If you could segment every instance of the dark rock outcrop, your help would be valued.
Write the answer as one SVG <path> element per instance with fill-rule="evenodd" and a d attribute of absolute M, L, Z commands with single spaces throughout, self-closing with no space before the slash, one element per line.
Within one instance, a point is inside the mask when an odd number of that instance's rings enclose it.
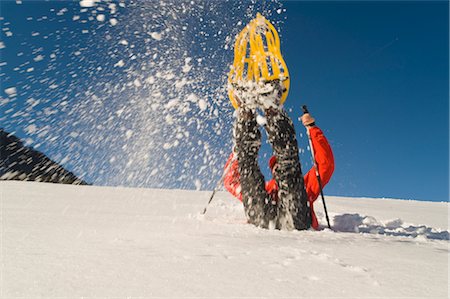
<path fill-rule="evenodd" d="M 30 147 L 25 146 L 19 138 L 0 129 L 0 180 L 10 180 L 33 181 L 59 183 L 68 184 L 87 185 L 87 183 L 76 176 L 71 172 L 65 169 L 60 165 L 50 159 L 44 154 Z"/>

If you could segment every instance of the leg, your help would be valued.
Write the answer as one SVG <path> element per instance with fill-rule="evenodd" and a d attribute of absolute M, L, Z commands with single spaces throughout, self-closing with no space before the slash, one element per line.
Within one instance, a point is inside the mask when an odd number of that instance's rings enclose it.
<path fill-rule="evenodd" d="M 234 131 L 235 151 L 237 155 L 242 193 L 243 202 L 246 215 L 249 222 L 257 226 L 265 228 L 269 228 L 269 220 L 266 215 L 267 205 L 270 201 L 269 196 L 265 189 L 265 181 L 260 169 L 257 161 L 258 157 L 258 152 L 261 145 L 261 136 L 255 116 L 254 112 L 248 109 L 239 108 L 237 111 L 237 116 L 234 127 Z"/>
<path fill-rule="evenodd" d="M 270 108 L 266 110 L 267 127 L 266 128 L 270 142 L 277 160 L 278 167 L 275 171 L 275 178 L 279 187 L 279 199 L 278 222 L 277 226 L 281 229 L 286 229 L 290 230 L 294 229 L 303 230 L 309 228 L 309 210 L 307 204 L 307 195 L 304 186 L 304 181 L 298 154 L 298 147 L 294 127 L 291 119 L 287 116 L 286 112 L 279 108 Z"/>

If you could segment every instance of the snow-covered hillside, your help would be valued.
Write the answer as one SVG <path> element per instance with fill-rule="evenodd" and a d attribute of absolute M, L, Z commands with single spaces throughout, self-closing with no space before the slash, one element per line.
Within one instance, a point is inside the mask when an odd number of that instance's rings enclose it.
<path fill-rule="evenodd" d="M 334 231 L 267 231 L 246 224 L 241 204 L 224 192 L 218 194 L 205 216 L 199 215 L 211 192 L 138 189 L 63 185 L 23 182 L 0 182 L 1 206 L 1 297 L 65 297 L 146 297 L 261 297 L 266 298 L 297 297 L 331 297 L 350 298 L 373 297 L 411 297 L 448 298 L 448 258 L 449 254 L 448 203 L 443 203 L 374 199 L 326 197 Z M 324 225 L 321 203 L 317 202 L 316 207 Z"/>

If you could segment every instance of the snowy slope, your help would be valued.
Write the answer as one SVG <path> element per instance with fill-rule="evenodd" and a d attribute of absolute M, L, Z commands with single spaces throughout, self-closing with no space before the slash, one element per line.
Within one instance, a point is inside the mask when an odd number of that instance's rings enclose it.
<path fill-rule="evenodd" d="M 449 252 L 448 203 L 439 203 L 375 199 L 326 197 L 335 230 L 292 232 L 262 230 L 246 224 L 241 205 L 226 193 L 220 192 L 205 216 L 199 215 L 211 192 L 137 189 L 61 185 L 24 182 L 0 182 L 2 247 L 1 298 L 26 297 L 175 297 L 257 297 L 270 298 L 314 296 L 321 297 L 361 298 L 366 297 L 411 297 L 448 298 L 448 256 Z M 320 201 L 315 204 L 324 224 Z"/>

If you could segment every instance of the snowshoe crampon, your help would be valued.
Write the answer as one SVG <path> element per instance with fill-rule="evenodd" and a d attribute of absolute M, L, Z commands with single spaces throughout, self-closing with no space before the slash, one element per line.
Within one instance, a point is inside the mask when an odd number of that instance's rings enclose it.
<path fill-rule="evenodd" d="M 279 37 L 277 32 L 273 25 L 259 13 L 240 33 L 236 39 L 234 50 L 234 62 L 230 70 L 228 78 L 228 94 L 233 107 L 237 109 L 241 103 L 261 105 L 266 103 L 256 103 L 258 99 L 263 98 L 265 102 L 272 101 L 275 105 L 283 104 L 287 97 L 289 89 L 290 83 L 288 70 L 285 62 L 281 54 Z"/>

